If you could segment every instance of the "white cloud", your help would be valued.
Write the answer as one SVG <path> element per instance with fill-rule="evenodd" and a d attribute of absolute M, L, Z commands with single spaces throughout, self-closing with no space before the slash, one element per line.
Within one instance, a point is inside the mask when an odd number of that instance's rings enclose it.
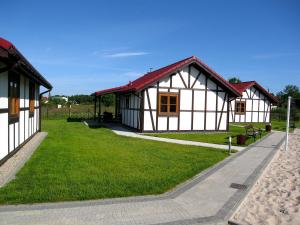
<path fill-rule="evenodd" d="M 297 56 L 300 54 L 298 53 L 267 53 L 263 54 L 258 54 L 253 56 L 254 59 L 268 59 L 279 58 L 293 56 Z"/>
<path fill-rule="evenodd" d="M 125 57 L 140 56 L 147 55 L 150 53 L 146 52 L 121 52 L 119 53 L 107 54 L 103 56 L 110 58 L 118 58 Z"/>

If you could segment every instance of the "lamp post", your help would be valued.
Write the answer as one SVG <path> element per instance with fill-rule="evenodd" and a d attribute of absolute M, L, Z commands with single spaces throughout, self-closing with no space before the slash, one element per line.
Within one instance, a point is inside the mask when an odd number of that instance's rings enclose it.
<path fill-rule="evenodd" d="M 229 148 L 229 155 L 231 153 L 231 149 L 232 137 L 230 135 L 228 139 L 229 141 L 228 140 Z"/>
<path fill-rule="evenodd" d="M 288 99 L 287 112 L 286 127 L 286 136 L 285 147 L 285 151 L 287 151 L 288 147 L 288 141 L 289 127 L 290 111 L 291 100 L 291 96 L 289 96 Z"/>

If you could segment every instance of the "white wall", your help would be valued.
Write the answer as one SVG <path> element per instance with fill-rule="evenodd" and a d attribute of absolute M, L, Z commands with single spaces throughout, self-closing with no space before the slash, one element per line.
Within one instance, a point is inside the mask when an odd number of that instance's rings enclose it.
<path fill-rule="evenodd" d="M 4 158 L 8 153 L 8 113 L 0 113 L 0 159 Z M 3 73 L 0 73 L 0 111 L 1 109 L 3 110 L 8 108 L 8 97 L 7 99 L 8 93 L 8 76 L 7 72 Z"/>
<path fill-rule="evenodd" d="M 187 65 L 184 69 L 161 80 L 157 83 L 145 90 L 144 99 L 144 131 L 202 131 L 227 130 L 227 110 L 228 94 L 215 82 L 211 79 L 208 79 L 206 84 L 206 76 L 193 66 L 190 69 Z M 172 93 L 179 93 L 180 111 L 178 116 L 161 116 L 157 115 L 157 92 Z M 204 90 L 207 85 L 207 91 Z M 194 101 L 192 101 L 193 97 L 194 95 Z M 206 95 L 207 100 L 204 99 Z"/>
<path fill-rule="evenodd" d="M 39 85 L 36 84 L 35 103 L 35 111 L 33 117 L 29 117 L 29 79 L 21 74 L 20 76 L 20 113 L 19 120 L 15 123 L 8 125 L 8 112 L 4 113 L 0 113 L 0 160 L 4 158 L 9 153 L 16 149 L 26 141 L 33 135 L 38 131 L 39 127 Z M 0 109 L 4 109 L 8 111 L 8 73 L 7 72 L 0 74 Z"/>
<path fill-rule="evenodd" d="M 133 128 L 139 129 L 140 127 L 140 102 L 141 94 L 139 93 L 135 94 L 128 94 L 127 96 L 129 96 L 129 108 L 126 108 L 126 99 L 126 95 L 122 95 L 120 97 L 120 110 L 122 122 L 123 124 Z"/>
<path fill-rule="evenodd" d="M 261 92 L 257 89 L 253 87 L 248 88 L 243 94 L 242 98 L 238 98 L 232 101 L 231 100 L 229 112 L 230 110 L 229 122 L 270 122 L 270 116 L 271 104 L 267 97 Z M 235 113 L 235 107 L 236 101 L 245 101 L 246 103 L 246 111 L 245 115 L 240 115 Z"/>

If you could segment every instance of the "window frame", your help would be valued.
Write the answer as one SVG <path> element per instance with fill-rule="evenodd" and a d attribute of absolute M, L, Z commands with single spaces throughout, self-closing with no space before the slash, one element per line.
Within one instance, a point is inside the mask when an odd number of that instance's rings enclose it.
<path fill-rule="evenodd" d="M 33 117 L 34 116 L 35 106 L 35 94 L 36 90 L 35 83 L 32 81 L 30 81 L 29 84 L 29 117 Z"/>
<path fill-rule="evenodd" d="M 20 75 L 16 73 L 13 72 L 9 72 L 8 81 L 8 114 L 9 124 L 18 122 L 19 121 L 20 113 Z M 13 86 L 17 86 L 14 89 L 16 90 L 11 90 L 11 83 L 13 83 Z M 12 113 L 12 107 L 14 107 L 14 109 L 15 113 Z M 16 99 L 14 100 L 14 104 L 12 104 L 13 99 L 12 98 Z M 15 96 L 12 96 L 12 92 L 13 94 Z"/>
<path fill-rule="evenodd" d="M 177 93 L 164 93 L 160 92 L 158 98 L 158 115 L 161 116 L 178 116 L 179 114 L 179 94 Z M 167 112 L 162 112 L 161 109 L 161 98 L 162 96 L 166 96 L 167 98 Z M 170 101 L 170 97 L 176 97 L 176 112 L 170 112 L 170 105 L 171 107 Z M 172 105 L 174 105 L 173 103 Z"/>
<path fill-rule="evenodd" d="M 235 113 L 239 115 L 245 115 L 246 111 L 246 101 L 236 101 L 235 108 Z M 242 103 L 243 105 L 245 106 L 241 107 Z M 244 109 L 242 112 L 242 108 Z M 239 108 L 238 106 L 239 103 Z"/>

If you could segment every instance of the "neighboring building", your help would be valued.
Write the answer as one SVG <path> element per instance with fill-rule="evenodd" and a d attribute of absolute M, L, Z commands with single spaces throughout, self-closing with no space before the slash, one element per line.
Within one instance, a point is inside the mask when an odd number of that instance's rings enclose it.
<path fill-rule="evenodd" d="M 0 38 L 0 164 L 1 164 L 18 150 L 39 131 L 41 126 L 40 113 L 41 113 L 40 102 L 41 97 L 40 90 L 41 85 L 45 87 L 46 89 L 51 90 L 52 86 L 25 58 L 10 42 L 4 39 Z"/>
<path fill-rule="evenodd" d="M 237 98 L 231 102 L 229 109 L 230 111 L 229 122 L 270 122 L 271 120 L 270 114 L 272 108 L 272 104 L 276 104 L 278 102 L 276 98 L 256 82 L 254 81 L 250 81 L 248 82 L 244 82 L 232 84 L 243 96 Z"/>
<path fill-rule="evenodd" d="M 125 125 L 136 129 L 142 132 L 190 131 L 224 131 L 228 130 L 229 118 L 229 101 L 241 95 L 231 84 L 197 58 L 193 56 L 157 70 L 150 72 L 130 83 L 126 85 L 93 93 L 98 103 L 95 100 L 95 115 L 97 104 L 99 113 L 101 111 L 99 102 L 102 95 L 108 94 L 112 93 L 116 95 L 116 118 L 120 118 L 120 122 Z"/>

